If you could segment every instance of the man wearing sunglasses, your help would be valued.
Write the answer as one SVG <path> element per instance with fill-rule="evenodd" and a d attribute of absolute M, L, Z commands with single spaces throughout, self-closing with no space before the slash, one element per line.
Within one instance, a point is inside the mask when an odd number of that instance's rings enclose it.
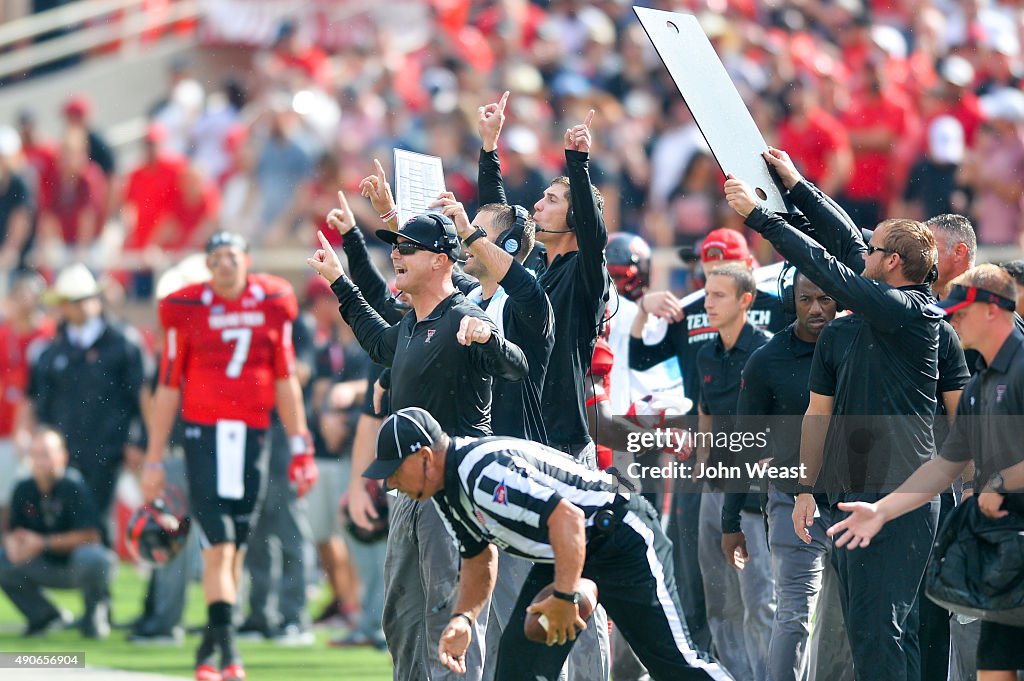
<path fill-rule="evenodd" d="M 922 222 L 893 218 L 879 224 L 865 250 L 862 274 L 851 268 L 781 217 L 764 209 L 748 184 L 729 175 L 724 191 L 730 206 L 804 274 L 853 314 L 835 321 L 823 331 L 815 350 L 810 379 L 810 402 L 802 425 L 801 462 L 807 466 L 794 507 L 794 530 L 803 541 L 809 543 L 816 507 L 828 526 L 843 519 L 839 502 L 876 501 L 907 479 L 936 453 L 932 424 L 937 405 L 939 329 L 942 312 L 934 306 L 928 283 L 937 258 L 935 237 Z M 884 539 L 855 557 L 844 551 L 836 553 L 844 613 L 857 677 L 896 681 L 920 678 L 920 658 L 916 638 L 904 634 L 917 628 L 912 613 L 937 522 L 937 498 L 883 529 Z M 827 491 L 829 503 L 817 508 L 812 491 Z M 764 154 L 768 163 L 780 152 L 772 149 Z"/>
<path fill-rule="evenodd" d="M 379 230 L 377 236 L 392 245 L 391 259 L 396 273 L 395 285 L 404 293 L 413 309 L 392 326 L 378 315 L 344 273 L 339 258 L 322 232 L 319 236 L 322 247 L 306 262 L 329 282 L 339 301 L 341 313 L 373 361 L 391 368 L 391 409 L 415 406 L 430 411 L 449 433 L 480 438 L 491 434 L 492 378 L 520 381 L 528 376 L 529 365 L 522 350 L 502 336 L 492 320 L 453 286 L 452 273 L 460 243 L 453 221 L 440 213 L 426 213 L 408 220 L 397 232 Z M 442 664 L 435 648 L 425 642 L 438 640 L 451 618 L 458 578 L 459 552 L 449 539 L 435 505 L 401 495 L 392 509 L 385 572 L 385 603 L 383 627 L 395 668 L 395 678 L 455 679 L 457 675 Z M 479 679 L 483 664 L 486 611 L 474 622 L 476 643 L 467 652 L 468 675 L 457 678 Z"/>

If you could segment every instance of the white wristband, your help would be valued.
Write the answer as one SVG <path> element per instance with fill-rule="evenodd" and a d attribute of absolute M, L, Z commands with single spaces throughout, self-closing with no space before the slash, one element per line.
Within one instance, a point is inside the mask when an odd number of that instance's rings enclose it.
<path fill-rule="evenodd" d="M 290 450 L 292 455 L 297 455 L 309 453 L 311 449 L 309 436 L 307 433 L 302 435 L 294 435 L 290 436 L 289 441 Z"/>

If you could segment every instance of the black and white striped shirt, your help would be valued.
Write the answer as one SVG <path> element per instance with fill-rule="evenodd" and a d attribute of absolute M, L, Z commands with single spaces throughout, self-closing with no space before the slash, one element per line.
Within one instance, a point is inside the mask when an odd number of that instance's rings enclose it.
<path fill-rule="evenodd" d="M 608 474 L 590 470 L 558 451 L 531 441 L 497 436 L 478 439 L 455 438 L 447 453 L 444 490 L 433 498 L 463 557 L 470 558 L 484 550 L 488 544 L 494 544 L 512 554 L 538 562 L 553 563 L 554 559 L 547 526 L 547 519 L 562 498 L 581 508 L 586 517 L 586 526 L 590 527 L 597 511 L 611 506 L 618 496 L 616 481 Z"/>

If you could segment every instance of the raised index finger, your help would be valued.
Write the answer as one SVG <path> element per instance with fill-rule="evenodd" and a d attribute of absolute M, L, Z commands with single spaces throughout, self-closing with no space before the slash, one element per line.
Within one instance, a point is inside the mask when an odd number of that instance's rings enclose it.
<path fill-rule="evenodd" d="M 595 114 L 595 109 L 590 109 L 584 120 L 583 125 L 588 128 L 589 128 L 591 124 Z"/>
<path fill-rule="evenodd" d="M 349 211 L 349 207 L 346 196 L 343 191 L 339 190 L 338 189 L 337 194 L 339 205 L 343 211 L 347 213 Z"/>
<path fill-rule="evenodd" d="M 508 98 L 510 94 L 510 91 L 506 90 L 503 94 L 499 100 L 497 104 L 497 108 L 499 112 L 503 112 L 507 103 Z"/>
<path fill-rule="evenodd" d="M 385 172 L 379 160 L 375 158 L 374 163 L 377 177 L 383 182 L 387 180 L 386 179 Z"/>

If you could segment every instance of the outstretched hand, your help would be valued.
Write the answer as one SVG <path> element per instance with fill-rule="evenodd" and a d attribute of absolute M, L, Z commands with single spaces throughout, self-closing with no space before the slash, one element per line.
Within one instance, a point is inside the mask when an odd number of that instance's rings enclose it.
<path fill-rule="evenodd" d="M 850 512 L 849 516 L 829 528 L 826 534 L 835 539 L 836 548 L 846 546 L 851 550 L 860 547 L 868 547 L 873 537 L 879 532 L 886 522 L 884 515 L 880 512 L 877 504 L 861 502 L 842 502 L 838 505 L 840 510 Z"/>
<path fill-rule="evenodd" d="M 758 201 L 751 188 L 747 183 L 740 180 L 730 173 L 724 187 L 724 191 L 727 202 L 738 214 L 745 218 L 749 216 L 758 205 Z"/>
<path fill-rule="evenodd" d="M 340 189 L 337 193 L 339 208 L 332 209 L 328 214 L 326 221 L 329 227 L 344 235 L 356 227 L 354 215 L 343 192 Z"/>
<path fill-rule="evenodd" d="M 775 170 L 786 189 L 791 190 L 802 178 L 802 177 L 788 153 L 782 150 L 769 146 L 767 151 L 761 154 L 768 164 Z"/>
<path fill-rule="evenodd" d="M 454 223 L 459 237 L 464 239 L 471 235 L 475 230 L 470 221 L 464 205 L 456 199 L 452 192 L 444 192 L 439 195 L 437 200 L 430 204 L 429 208 L 440 212 L 451 219 Z"/>
<path fill-rule="evenodd" d="M 505 118 L 505 109 L 510 92 L 506 90 L 498 101 L 478 108 L 478 132 L 481 138 L 483 150 L 489 152 L 496 149 L 498 140 Z"/>
<path fill-rule="evenodd" d="M 321 244 L 321 248 L 316 251 L 313 256 L 307 259 L 307 263 L 312 269 L 325 278 L 328 282 L 333 284 L 336 280 L 344 274 L 340 260 L 335 251 L 326 237 L 323 232 L 318 230 L 318 238 Z"/>
<path fill-rule="evenodd" d="M 362 195 L 370 200 L 372 207 L 381 215 L 385 215 L 396 207 L 394 197 L 383 167 L 378 159 L 374 159 L 375 172 L 362 179 L 359 184 L 359 188 Z"/>
<path fill-rule="evenodd" d="M 595 115 L 595 110 L 591 109 L 586 116 L 583 123 L 567 129 L 564 136 L 564 146 L 566 150 L 571 150 L 589 153 L 591 149 L 592 139 L 590 131 L 591 124 Z"/>

